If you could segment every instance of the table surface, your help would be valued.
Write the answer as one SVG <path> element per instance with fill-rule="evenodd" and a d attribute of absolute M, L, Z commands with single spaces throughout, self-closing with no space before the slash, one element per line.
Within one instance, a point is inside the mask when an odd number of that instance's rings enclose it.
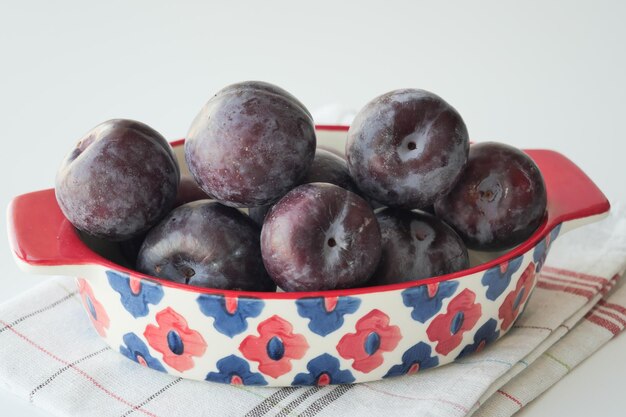
<path fill-rule="evenodd" d="M 63 157 L 86 131 L 104 120 L 120 117 L 141 120 L 171 139 L 183 137 L 196 112 L 214 92 L 233 82 L 255 79 L 273 82 L 293 93 L 324 122 L 328 114 L 359 109 L 374 96 L 396 88 L 415 87 L 434 91 L 456 107 L 465 120 L 473 141 L 498 140 L 523 148 L 555 148 L 577 163 L 599 186 L 613 202 L 626 202 L 623 120 L 626 100 L 626 55 L 623 50 L 626 39 L 626 3 L 617 1 L 575 2 L 520 2 L 480 1 L 451 5 L 410 2 L 390 6 L 382 2 L 320 0 L 304 8 L 296 2 L 275 1 L 246 5 L 233 1 L 218 7 L 203 1 L 181 7 L 168 1 L 112 1 L 104 3 L 38 0 L 3 4 L 0 16 L 0 139 L 4 148 L 0 174 L 0 203 L 4 208 L 18 194 L 53 186 L 54 176 Z M 518 415 L 528 417 L 549 415 L 574 417 L 623 415 L 619 399 L 626 384 L 626 336 L 617 337 Z M 0 303 L 46 279 L 19 272 L 12 259 L 6 239 L 0 239 Z M 0 389 L 0 401 L 5 415 L 38 416 L 48 414 Z M 0 216 L 1 227 L 6 230 L 5 216 Z"/>

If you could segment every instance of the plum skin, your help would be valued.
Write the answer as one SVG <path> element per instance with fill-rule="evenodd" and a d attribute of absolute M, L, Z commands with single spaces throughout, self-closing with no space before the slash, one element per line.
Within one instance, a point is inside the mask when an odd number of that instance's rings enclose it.
<path fill-rule="evenodd" d="M 317 147 L 313 162 L 306 175 L 301 181 L 299 185 L 308 183 L 319 182 L 330 183 L 359 194 L 358 188 L 352 179 L 348 170 L 346 161 L 336 154 L 327 150 Z M 249 208 L 249 215 L 257 224 L 262 225 L 266 215 L 271 207 L 270 204 L 265 206 L 253 207 Z"/>
<path fill-rule="evenodd" d="M 210 199 L 212 198 L 208 195 L 200 188 L 192 177 L 188 175 L 182 175 L 179 183 L 177 195 L 175 200 L 174 207 L 175 208 L 187 203 L 194 201 L 206 199 Z"/>
<path fill-rule="evenodd" d="M 469 147 L 469 138 L 466 126 L 458 112 L 440 97 L 427 91 L 414 89 L 403 89 L 389 92 L 373 99 L 358 113 L 348 133 L 346 152 L 349 170 L 359 189 L 372 199 L 387 206 L 414 209 L 428 206 L 450 191 L 459 178 L 467 160 Z"/>
<path fill-rule="evenodd" d="M 57 173 L 55 184 L 56 199 L 63 213 L 76 228 L 90 235 L 113 241 L 128 240 L 143 233 L 159 221 L 172 207 L 176 197 L 180 174 L 179 168 L 171 146 L 158 132 L 143 123 L 124 119 L 114 119 L 102 123 L 87 133 L 66 157 Z"/>
<path fill-rule="evenodd" d="M 532 159 L 520 150 L 508 145 L 492 142 L 473 144 L 470 148 L 468 164 L 462 177 L 450 193 L 435 203 L 435 210 L 437 215 L 456 230 L 471 250 L 495 251 L 508 249 L 526 240 L 539 226 L 544 218 L 547 202 L 546 188 L 540 171 Z"/>
<path fill-rule="evenodd" d="M 455 233 L 453 229 L 432 215 L 424 212 L 409 211 L 395 208 L 387 208 L 375 214 L 381 230 L 382 252 L 380 262 L 368 285 L 379 285 L 397 283 L 443 275 L 465 269 L 469 267 L 469 259 L 467 249 L 459 236 Z"/>
<path fill-rule="evenodd" d="M 209 200 L 199 200 L 181 206 L 173 210 L 156 226 L 147 235 L 140 249 L 137 261 L 137 269 L 143 273 L 180 283 L 209 288 L 252 291 L 272 291 L 276 288 L 264 268 L 262 260 L 259 240 L 260 228 L 249 218 L 238 210 Z"/>
<path fill-rule="evenodd" d="M 273 203 L 299 183 L 312 163 L 316 145 L 316 139 L 313 121 L 308 111 L 295 97 L 278 87 L 267 83 L 251 81 L 231 85 L 221 90 L 209 100 L 194 120 L 189 130 L 185 144 L 185 158 L 191 173 L 200 187 L 207 193 L 224 204 L 235 207 L 255 207 Z"/>
<path fill-rule="evenodd" d="M 380 241 L 380 230 L 374 214 L 366 201 L 357 195 L 333 184 L 323 183 L 311 183 L 296 187 L 271 208 L 265 220 L 261 234 L 261 249 L 264 263 L 269 274 L 279 287 L 286 291 L 316 291 L 355 287 L 367 281 L 378 264 L 381 250 Z"/>

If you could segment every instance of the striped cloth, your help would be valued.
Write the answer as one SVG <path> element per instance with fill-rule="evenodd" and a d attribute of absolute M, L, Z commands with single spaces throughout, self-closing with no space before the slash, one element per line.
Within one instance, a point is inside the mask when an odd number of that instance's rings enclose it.
<path fill-rule="evenodd" d="M 100 416 L 246 416 L 255 417 L 363 415 L 374 416 L 507 416 L 513 414 L 622 330 L 626 324 L 626 285 L 622 286 L 620 276 L 626 265 L 626 209 L 614 209 L 613 215 L 601 222 L 569 233 L 556 240 L 525 312 L 507 336 L 480 352 L 449 365 L 407 376 L 377 382 L 338 386 L 294 388 L 254 388 L 185 380 L 152 371 L 126 359 L 101 341 L 83 310 L 73 281 L 70 277 L 52 279 L 0 306 L 0 386 L 55 415 Z"/>

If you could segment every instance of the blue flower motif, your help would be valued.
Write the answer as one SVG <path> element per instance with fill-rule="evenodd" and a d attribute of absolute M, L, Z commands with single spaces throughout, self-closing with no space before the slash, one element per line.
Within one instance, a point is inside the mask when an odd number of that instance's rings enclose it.
<path fill-rule="evenodd" d="M 424 342 L 420 342 L 407 350 L 402 356 L 402 364 L 396 365 L 390 368 L 386 375 L 382 376 L 384 378 L 416 373 L 418 371 L 438 366 L 439 360 L 437 356 L 431 356 L 432 350 L 430 345 Z"/>
<path fill-rule="evenodd" d="M 214 321 L 213 325 L 217 331 L 232 338 L 234 336 L 241 333 L 248 328 L 247 319 L 259 316 L 264 306 L 264 301 L 253 298 L 235 297 L 207 294 L 202 294 L 196 300 L 202 313 L 207 316 L 213 317 Z"/>
<path fill-rule="evenodd" d="M 331 355 L 325 353 L 315 358 L 308 362 L 307 367 L 308 373 L 298 373 L 295 377 L 291 385 L 317 385 L 340 384 L 345 384 L 354 382 L 355 378 L 349 370 L 341 370 L 339 360 Z"/>
<path fill-rule="evenodd" d="M 538 272 L 541 270 L 547 256 L 548 248 L 548 243 L 546 242 L 547 238 L 540 241 L 535 247 L 533 253 L 533 259 L 535 263 L 535 271 Z"/>
<path fill-rule="evenodd" d="M 465 346 L 458 356 L 457 359 L 465 356 L 472 353 L 476 352 L 480 352 L 486 345 L 491 343 L 498 339 L 500 332 L 497 328 L 497 321 L 494 319 L 490 319 L 478 329 L 474 336 L 474 343 Z"/>
<path fill-rule="evenodd" d="M 561 228 L 561 224 L 559 224 L 550 232 L 548 236 L 539 242 L 534 249 L 533 254 L 533 259 L 536 265 L 535 270 L 536 272 L 540 272 L 544 264 L 549 250 L 553 242 L 558 236 Z"/>
<path fill-rule="evenodd" d="M 304 298 L 296 300 L 297 309 L 300 316 L 311 319 L 308 326 L 311 331 L 322 336 L 326 336 L 343 326 L 344 320 L 343 315 L 355 313 L 358 309 L 361 303 L 360 298 L 345 296 L 347 297 L 326 297 Z"/>
<path fill-rule="evenodd" d="M 120 351 L 123 355 L 137 363 L 162 372 L 167 372 L 161 363 L 149 353 L 148 347 L 146 345 L 138 336 L 133 333 L 128 333 L 123 336 L 123 341 L 125 345 L 120 345 Z"/>
<path fill-rule="evenodd" d="M 424 323 L 438 313 L 442 306 L 443 299 L 450 297 L 454 294 L 458 287 L 459 283 L 455 281 L 445 281 L 443 282 L 416 286 L 407 289 L 402 292 L 402 297 L 404 305 L 408 307 L 412 307 L 411 317 L 415 320 Z"/>
<path fill-rule="evenodd" d="M 127 274 L 111 270 L 106 272 L 110 286 L 119 293 L 121 302 L 125 309 L 135 318 L 146 316 L 149 311 L 148 304 L 157 304 L 162 300 L 164 293 L 161 285 L 154 283 L 149 283 L 137 278 L 132 277 Z"/>
<path fill-rule="evenodd" d="M 482 278 L 481 283 L 488 288 L 485 296 L 490 300 L 496 300 L 506 289 L 510 284 L 512 276 L 520 267 L 523 260 L 523 256 L 521 256 L 511 260 L 507 263 L 503 263 L 490 269 L 485 272 Z"/>
<path fill-rule="evenodd" d="M 255 373 L 250 371 L 249 363 L 245 360 L 234 355 L 230 355 L 217 361 L 217 367 L 220 372 L 209 372 L 204 380 L 215 382 L 239 385 L 267 385 L 267 383 L 263 376 L 259 373 Z"/>

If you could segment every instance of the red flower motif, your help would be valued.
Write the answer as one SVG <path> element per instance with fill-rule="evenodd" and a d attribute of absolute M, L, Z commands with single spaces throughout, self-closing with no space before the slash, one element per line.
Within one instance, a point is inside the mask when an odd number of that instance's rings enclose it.
<path fill-rule="evenodd" d="M 94 327 L 100 336 L 105 337 L 106 335 L 106 329 L 109 329 L 110 320 L 102 304 L 95 298 L 91 287 L 85 279 L 79 277 L 78 281 L 79 291 L 84 306 L 88 313 Z"/>
<path fill-rule="evenodd" d="M 480 304 L 475 303 L 475 293 L 468 289 L 465 289 L 451 300 L 448 305 L 446 313 L 440 314 L 433 319 L 427 330 L 427 334 L 430 340 L 438 342 L 434 350 L 441 354 L 446 355 L 460 344 L 463 338 L 464 332 L 471 330 L 480 318 L 482 309 Z"/>
<path fill-rule="evenodd" d="M 380 366 L 383 362 L 383 352 L 389 352 L 394 350 L 402 337 L 399 327 L 394 325 L 389 326 L 389 317 L 378 309 L 374 309 L 358 321 L 355 326 L 356 332 L 347 334 L 342 337 L 337 346 L 338 353 L 345 359 L 353 359 L 352 367 L 355 369 L 364 373 L 368 373 Z"/>
<path fill-rule="evenodd" d="M 504 331 L 508 330 L 517 317 L 528 298 L 535 284 L 536 276 L 535 266 L 533 262 L 531 262 L 524 271 L 518 281 L 515 289 L 507 295 L 499 309 L 499 316 L 502 320 L 501 329 Z"/>
<path fill-rule="evenodd" d="M 299 334 L 293 334 L 293 328 L 291 324 L 278 316 L 275 315 L 257 325 L 257 330 L 260 336 L 248 336 L 240 344 L 239 349 L 246 358 L 259 363 L 258 369 L 261 372 L 275 378 L 287 373 L 292 369 L 291 359 L 301 359 L 305 354 L 309 347 L 305 337 Z"/>
<path fill-rule="evenodd" d="M 151 324 L 147 326 L 144 332 L 144 336 L 150 345 L 163 355 L 163 361 L 173 368 L 181 372 L 191 369 L 195 365 L 192 356 L 202 356 L 206 350 L 207 345 L 200 333 L 189 328 L 187 323 L 183 316 L 174 311 L 170 306 L 156 314 L 156 319 L 158 327 Z"/>

